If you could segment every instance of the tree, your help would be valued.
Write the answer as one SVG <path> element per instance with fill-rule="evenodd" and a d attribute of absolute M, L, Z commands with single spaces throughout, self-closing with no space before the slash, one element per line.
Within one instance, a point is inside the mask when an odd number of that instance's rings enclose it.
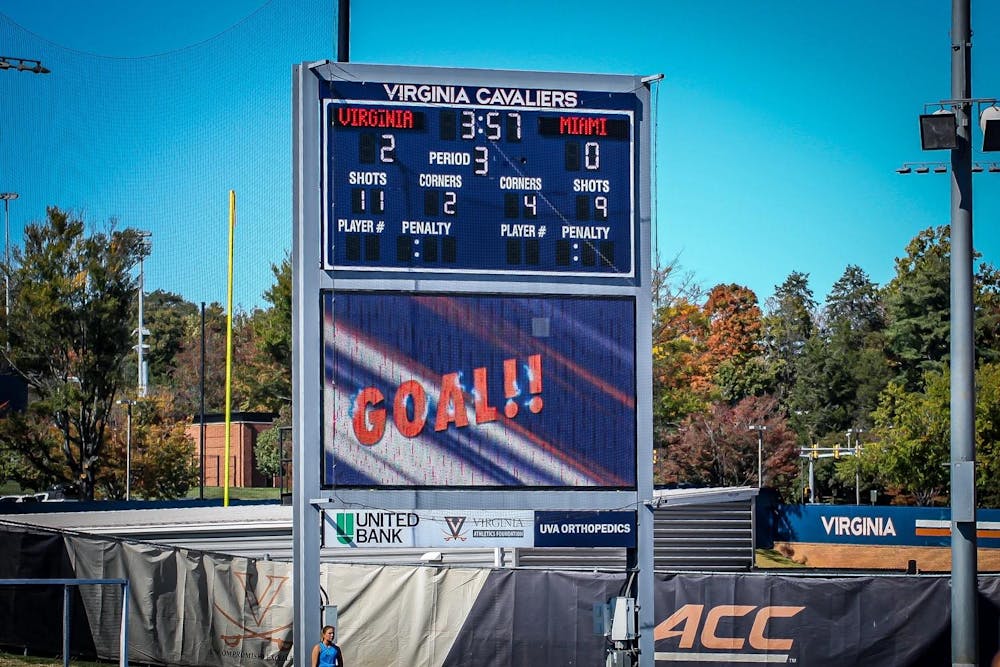
<path fill-rule="evenodd" d="M 658 448 L 664 444 L 664 439 L 673 427 L 689 414 L 705 409 L 709 401 L 708 394 L 711 388 L 704 351 L 704 343 L 707 332 L 707 322 L 701 309 L 695 303 L 679 302 L 658 309 L 654 323 L 653 358 L 654 444 Z"/>
<path fill-rule="evenodd" d="M 841 330 L 860 342 L 870 333 L 882 331 L 885 326 L 885 313 L 878 287 L 861 268 L 850 264 L 832 288 L 826 299 L 825 318 L 828 330 L 835 333 Z"/>
<path fill-rule="evenodd" d="M 876 442 L 865 450 L 865 454 L 872 457 L 886 485 L 914 499 L 918 505 L 925 506 L 942 501 L 947 492 L 949 480 L 948 463 L 950 459 L 950 380 L 946 369 L 941 371 L 926 371 L 923 378 L 924 391 L 908 392 L 902 382 L 892 381 L 882 394 L 879 406 L 874 415 Z"/>
<path fill-rule="evenodd" d="M 724 402 L 715 402 L 707 412 L 693 415 L 683 422 L 668 444 L 666 455 L 658 467 L 657 474 L 661 481 L 670 484 L 689 484 L 697 486 L 740 486 L 757 484 L 758 432 L 763 436 L 763 459 L 764 481 L 770 486 L 778 489 L 788 498 L 796 497 L 793 481 L 798 471 L 798 451 L 794 434 L 788 427 L 773 397 L 749 397 L 732 406 Z M 759 432 L 748 429 L 752 425 L 763 426 L 767 429 Z"/>
<path fill-rule="evenodd" d="M 907 244 L 905 257 L 896 259 L 896 275 L 886 288 L 886 303 L 888 319 L 887 340 L 892 359 L 898 369 L 897 379 L 907 390 L 914 391 L 920 389 L 920 382 L 926 372 L 943 368 L 949 356 L 950 308 L 950 259 L 950 229 L 946 226 L 924 229 Z"/>
<path fill-rule="evenodd" d="M 175 418 L 198 415 L 200 410 L 201 360 L 201 317 L 199 313 L 190 316 L 185 320 L 184 335 L 179 351 L 176 356 L 170 386 L 174 398 L 173 405 Z M 221 412 L 224 406 L 225 391 L 226 317 L 224 308 L 214 301 L 205 308 L 205 408 L 207 412 Z"/>
<path fill-rule="evenodd" d="M 773 378 L 769 374 L 761 356 L 762 316 L 755 293 L 747 287 L 735 284 L 715 285 L 709 293 L 704 309 L 709 322 L 709 330 L 706 347 L 707 363 L 714 381 L 724 399 L 734 402 L 751 395 L 761 395 L 773 391 Z"/>
<path fill-rule="evenodd" d="M 131 349 L 131 308 L 137 293 L 132 269 L 147 250 L 138 231 L 131 229 L 117 231 L 112 223 L 106 231 L 86 235 L 84 221 L 51 206 L 44 222 L 26 226 L 23 251 L 15 250 L 16 269 L 8 267 L 11 285 L 9 324 L 1 337 L 7 360 L 14 372 L 26 380 L 33 399 L 27 417 L 8 421 L 0 434 L 0 445 L 16 454 L 24 470 L 51 484 L 59 482 L 77 486 L 83 499 L 92 499 L 107 439 L 108 417 L 121 384 L 124 359 Z"/>
<path fill-rule="evenodd" d="M 980 507 L 1000 508 L 1000 363 L 983 364 L 977 373 L 976 443 L 977 447 L 976 495 Z"/>
<path fill-rule="evenodd" d="M 185 497 L 189 489 L 198 484 L 200 467 L 195 455 L 194 441 L 186 435 L 187 419 L 176 420 L 170 397 L 163 391 L 154 395 L 134 401 L 131 407 L 131 496 L 141 496 L 148 499 L 171 499 Z M 119 406 L 112 415 L 114 426 L 113 436 L 106 451 L 106 459 L 109 464 L 97 482 L 106 498 L 120 499 L 125 497 L 125 477 L 128 467 L 126 463 L 129 436 L 128 411 L 127 406 Z"/>
<path fill-rule="evenodd" d="M 291 403 L 286 403 L 280 409 L 277 417 L 270 428 L 261 433 L 254 444 L 254 456 L 257 468 L 264 476 L 273 477 L 281 474 L 283 453 L 281 448 L 283 444 L 281 434 L 283 430 L 290 430 L 292 415 Z"/>
<path fill-rule="evenodd" d="M 781 285 L 776 286 L 774 296 L 768 300 L 768 313 L 764 320 L 765 352 L 776 379 L 776 396 L 786 409 L 788 396 L 795 383 L 797 362 L 809 338 L 814 335 L 814 313 L 816 306 L 812 291 L 808 285 L 808 274 L 793 271 Z"/>
<path fill-rule="evenodd" d="M 175 365 L 177 356 L 183 347 L 187 328 L 192 319 L 198 317 L 198 309 L 196 305 L 183 299 L 180 295 L 162 290 L 156 290 L 145 296 L 144 302 L 144 327 L 150 332 L 143 341 L 150 346 L 145 356 L 149 366 L 149 380 L 152 387 L 169 386 Z M 129 359 L 135 361 L 134 355 Z"/>
<path fill-rule="evenodd" d="M 718 284 L 710 290 L 704 309 L 709 321 L 708 354 L 713 368 L 717 368 L 723 361 L 735 358 L 747 358 L 761 353 L 762 314 L 757 302 L 757 295 L 745 286 L 734 284 Z"/>
<path fill-rule="evenodd" d="M 692 412 L 703 410 L 709 404 L 705 392 L 710 386 L 710 378 L 705 367 L 704 348 L 708 322 L 696 302 L 702 292 L 690 273 L 681 274 L 676 258 L 666 266 L 658 266 L 653 275 L 653 289 L 654 305 L 652 338 L 654 451 L 658 451 L 683 418 Z"/>

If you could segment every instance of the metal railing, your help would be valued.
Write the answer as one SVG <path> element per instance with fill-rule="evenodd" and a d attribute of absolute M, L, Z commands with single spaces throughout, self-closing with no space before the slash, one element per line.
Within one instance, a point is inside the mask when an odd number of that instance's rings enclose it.
<path fill-rule="evenodd" d="M 0 586 L 63 586 L 63 617 L 62 654 L 64 667 L 69 667 L 70 663 L 71 609 L 71 592 L 73 588 L 85 585 L 117 585 L 122 587 L 121 622 L 119 640 L 119 667 L 128 667 L 128 611 L 129 581 L 125 579 L 19 579 L 0 579 Z"/>

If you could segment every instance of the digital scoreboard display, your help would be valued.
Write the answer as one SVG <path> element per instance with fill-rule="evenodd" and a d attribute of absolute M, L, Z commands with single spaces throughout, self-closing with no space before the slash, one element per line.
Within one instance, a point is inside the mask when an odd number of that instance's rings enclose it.
<path fill-rule="evenodd" d="M 330 270 L 536 275 L 634 277 L 636 213 L 635 95 L 606 92 L 335 81 L 322 94 L 324 169 L 323 269 Z"/>

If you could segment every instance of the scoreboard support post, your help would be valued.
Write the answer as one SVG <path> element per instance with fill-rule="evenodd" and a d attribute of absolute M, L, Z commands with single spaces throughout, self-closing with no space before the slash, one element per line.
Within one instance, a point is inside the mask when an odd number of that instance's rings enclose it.
<path fill-rule="evenodd" d="M 382 66 L 323 61 L 294 67 L 293 413 L 295 662 L 304 665 L 320 631 L 320 555 L 323 512 L 361 507 L 417 514 L 445 510 L 468 512 L 634 512 L 637 527 L 633 557 L 641 665 L 654 665 L 651 298 L 650 90 L 642 77 Z"/>

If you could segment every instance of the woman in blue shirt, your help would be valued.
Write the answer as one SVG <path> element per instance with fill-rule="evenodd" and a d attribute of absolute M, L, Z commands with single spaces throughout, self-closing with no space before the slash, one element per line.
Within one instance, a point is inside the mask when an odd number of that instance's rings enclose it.
<path fill-rule="evenodd" d="M 333 626 L 323 626 L 322 633 L 321 643 L 316 645 L 312 652 L 311 667 L 344 667 L 342 652 L 339 646 L 334 643 L 335 630 Z"/>

